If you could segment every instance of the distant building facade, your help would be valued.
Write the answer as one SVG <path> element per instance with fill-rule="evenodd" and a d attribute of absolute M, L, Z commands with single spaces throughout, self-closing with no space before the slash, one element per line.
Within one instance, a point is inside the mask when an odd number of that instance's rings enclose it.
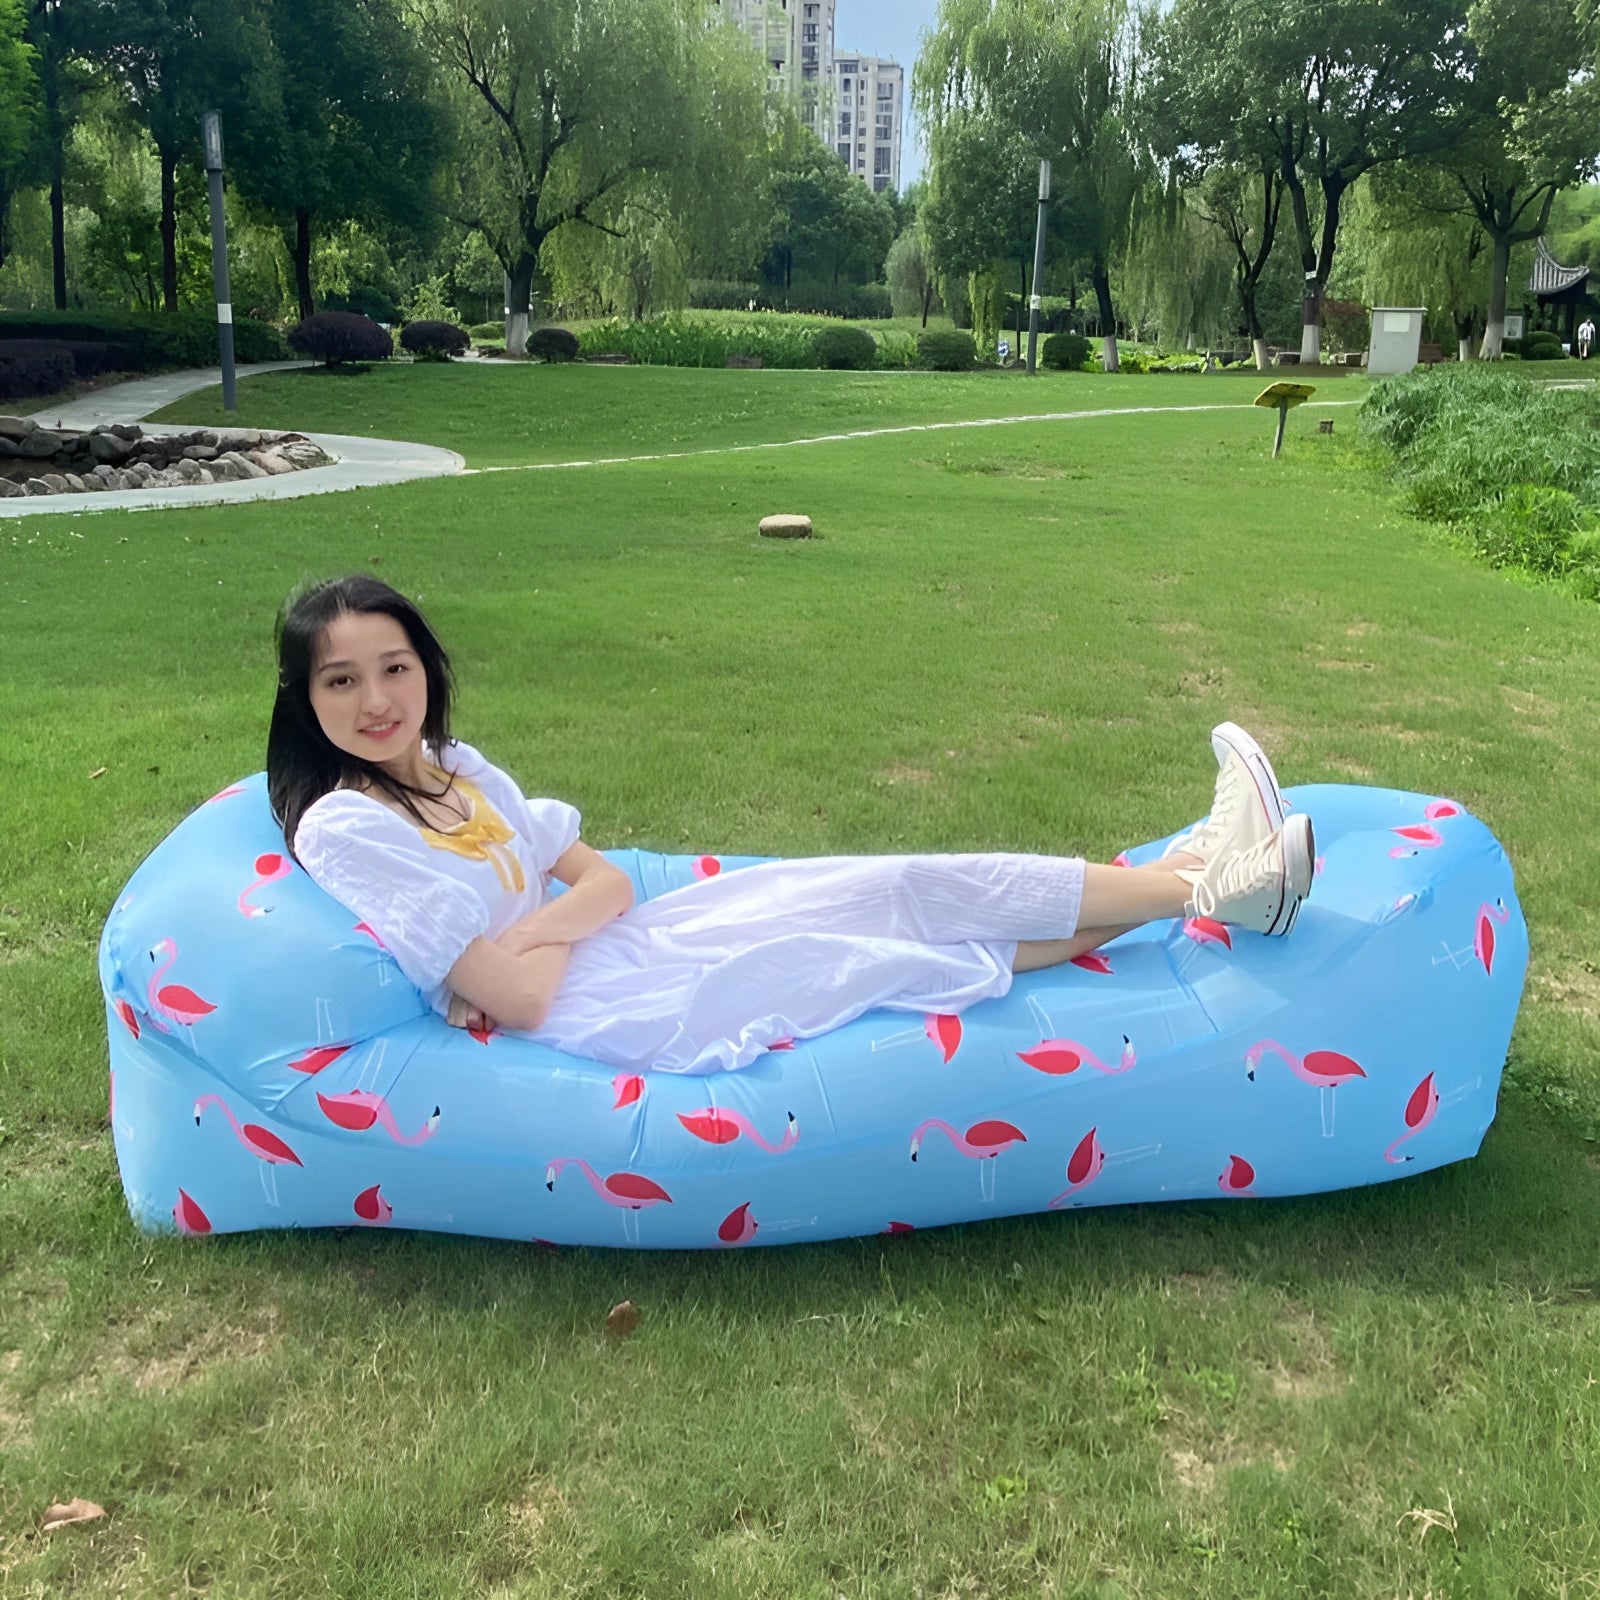
<path fill-rule="evenodd" d="M 798 106 L 802 120 L 857 175 L 877 191 L 899 188 L 905 71 L 893 60 L 835 51 L 836 0 L 716 0 L 728 22 L 743 29 L 764 55 L 771 85 L 791 97 Z"/>
<path fill-rule="evenodd" d="M 839 52 L 834 55 L 834 124 L 833 147 L 850 170 L 878 192 L 890 189 L 899 192 L 904 92 L 904 69 L 891 59 Z"/>

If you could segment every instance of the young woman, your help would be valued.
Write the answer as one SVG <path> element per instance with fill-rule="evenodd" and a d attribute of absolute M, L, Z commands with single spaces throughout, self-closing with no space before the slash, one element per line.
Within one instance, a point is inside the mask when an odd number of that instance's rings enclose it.
<path fill-rule="evenodd" d="M 742 1067 L 782 1041 L 824 1033 L 873 1007 L 949 1013 L 1009 990 L 1013 974 L 1063 962 L 1150 920 L 1199 915 L 1277 935 L 1289 933 L 1311 884 L 1314 842 L 1308 817 L 1288 813 L 1267 758 L 1244 732 L 1226 723 L 1212 735 L 1221 765 L 1211 816 L 1144 868 L 1124 869 L 1068 858 L 1014 854 L 829 857 L 777 861 L 709 878 L 635 906 L 630 879 L 581 839 L 579 812 L 556 799 L 526 798 L 508 775 L 449 734 L 452 683 L 447 655 L 417 608 L 388 585 L 361 574 L 314 586 L 287 601 L 278 626 L 279 682 L 266 752 L 271 802 L 291 852 L 316 882 L 375 931 L 408 976 L 452 1025 L 518 1030 L 560 1049 L 628 1069 L 705 1072 Z M 547 894 L 552 877 L 569 887 L 556 899 Z"/>

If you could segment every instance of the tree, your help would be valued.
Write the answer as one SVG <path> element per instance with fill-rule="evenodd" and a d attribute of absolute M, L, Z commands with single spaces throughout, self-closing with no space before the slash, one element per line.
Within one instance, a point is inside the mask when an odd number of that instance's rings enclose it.
<path fill-rule="evenodd" d="M 203 113 L 220 110 L 229 125 L 242 105 L 240 91 L 270 48 L 262 14 L 249 0 L 89 0 L 80 28 L 86 54 L 109 69 L 153 141 L 160 165 L 161 299 L 166 312 L 178 310 L 177 221 L 177 175 L 179 164 L 198 155 Z"/>
<path fill-rule="evenodd" d="M 1245 329 L 1251 340 L 1258 370 L 1266 371 L 1270 360 L 1259 305 L 1259 288 L 1275 242 L 1284 189 L 1279 174 L 1265 162 L 1254 172 L 1240 166 L 1219 164 L 1208 171 L 1195 190 L 1195 213 L 1218 228 L 1229 242 L 1233 255 L 1235 284 Z"/>
<path fill-rule="evenodd" d="M 229 165 L 241 190 L 276 219 L 287 234 L 301 319 L 316 311 L 311 269 L 314 230 L 350 219 L 424 232 L 438 221 L 434 181 L 443 150 L 440 116 L 429 64 L 391 0 L 270 0 L 267 16 L 271 52 L 252 75 L 247 111 L 249 137 L 230 139 Z"/>
<path fill-rule="evenodd" d="M 1166 76 L 1182 99 L 1181 140 L 1198 165 L 1273 163 L 1287 195 L 1306 286 L 1300 359 L 1313 363 L 1320 357 L 1320 307 L 1334 262 L 1344 196 L 1363 175 L 1387 163 L 1429 155 L 1450 140 L 1460 86 L 1471 57 L 1456 0 L 1284 0 L 1269 9 L 1252 0 L 1178 0 L 1160 33 Z"/>
<path fill-rule="evenodd" d="M 0 266 L 9 251 L 8 225 L 12 200 L 24 177 L 40 114 L 40 94 L 36 50 L 26 40 L 27 20 L 23 0 L 0 0 Z"/>
<path fill-rule="evenodd" d="M 776 215 L 775 237 L 768 257 L 773 276 L 787 290 L 798 267 L 801 276 L 825 280 L 835 288 L 842 282 L 875 280 L 893 239 L 893 214 L 886 200 L 849 172 L 832 151 L 814 138 L 808 138 L 796 163 L 774 174 L 772 189 Z"/>
<path fill-rule="evenodd" d="M 1600 99 L 1585 57 L 1587 40 L 1570 0 L 1474 0 L 1467 11 L 1468 33 L 1475 52 L 1458 137 L 1435 159 L 1452 178 L 1458 195 L 1451 209 L 1474 218 L 1491 248 L 1489 299 L 1481 356 L 1494 360 L 1501 354 L 1510 253 L 1515 244 L 1536 239 L 1545 232 L 1556 191 L 1595 171 Z"/>
<path fill-rule="evenodd" d="M 34 123 L 34 144 L 26 161 L 31 175 L 48 186 L 51 221 L 51 249 L 54 305 L 59 311 L 67 308 L 65 229 L 66 146 L 69 133 L 76 121 L 87 78 L 78 50 L 78 12 L 68 10 L 63 0 L 28 0 L 27 41 L 33 51 L 39 79 L 39 114 Z"/>
<path fill-rule="evenodd" d="M 920 314 L 922 326 L 926 328 L 930 311 L 938 301 L 937 276 L 926 236 L 919 223 L 914 223 L 899 234 L 890 247 L 885 265 L 895 315 Z"/>
<path fill-rule="evenodd" d="M 1116 320 L 1110 285 L 1111 265 L 1126 235 L 1134 194 L 1148 165 L 1132 131 L 1138 64 L 1135 18 L 1123 0 L 943 0 L 937 23 L 915 68 L 914 93 L 929 139 L 935 196 L 942 182 L 938 167 L 949 151 L 948 135 L 967 137 L 976 117 L 1002 145 L 1008 133 L 1032 156 L 1023 169 L 1031 185 L 1040 158 L 1050 159 L 1063 225 L 1085 256 L 1101 319 L 1106 370 L 1117 369 Z M 1004 182 L 1000 168 L 992 179 Z"/>
<path fill-rule="evenodd" d="M 744 181 L 748 152 L 739 152 L 720 131 L 730 101 L 742 108 L 730 120 L 736 128 L 763 92 L 763 70 L 753 49 L 740 42 L 741 72 L 725 71 L 733 30 L 711 29 L 692 0 L 595 0 L 578 7 L 565 0 L 414 0 L 417 25 L 451 83 L 457 142 L 450 206 L 457 219 L 481 234 L 501 264 L 510 286 L 507 350 L 524 351 L 532 285 L 543 247 L 560 229 L 577 226 L 622 238 L 630 204 L 688 215 L 694 192 Z M 724 160 L 726 172 L 713 178 L 714 156 Z"/>

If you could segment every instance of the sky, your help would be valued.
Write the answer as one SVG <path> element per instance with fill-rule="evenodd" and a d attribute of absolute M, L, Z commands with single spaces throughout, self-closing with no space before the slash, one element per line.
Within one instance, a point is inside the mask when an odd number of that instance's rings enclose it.
<path fill-rule="evenodd" d="M 938 0 L 837 0 L 835 19 L 835 49 L 893 58 L 906 69 L 905 131 L 902 152 L 901 186 L 902 190 L 921 175 L 925 159 L 910 103 L 910 80 L 922 30 L 933 28 Z"/>

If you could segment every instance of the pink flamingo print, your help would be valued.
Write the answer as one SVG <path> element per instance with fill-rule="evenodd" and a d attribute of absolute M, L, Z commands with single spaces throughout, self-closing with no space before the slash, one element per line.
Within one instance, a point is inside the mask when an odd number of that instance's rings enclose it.
<path fill-rule="evenodd" d="M 1247 1077 L 1253 1082 L 1262 1056 L 1269 1052 L 1277 1054 L 1300 1081 L 1318 1087 L 1321 1091 L 1322 1137 L 1334 1137 L 1334 1091 L 1340 1085 L 1366 1076 L 1363 1068 L 1351 1058 L 1337 1051 L 1313 1050 L 1302 1057 L 1296 1055 L 1276 1040 L 1266 1039 L 1253 1044 L 1246 1053 Z"/>
<path fill-rule="evenodd" d="M 915 1231 L 915 1225 L 904 1221 L 891 1220 L 881 1232 L 888 1235 L 905 1235 Z"/>
<path fill-rule="evenodd" d="M 152 1019 L 164 1031 L 168 1031 L 155 1014 L 159 1012 L 177 1023 L 189 1025 L 218 1009 L 186 986 L 179 984 L 161 985 L 160 980 L 176 961 L 178 952 L 176 942 L 170 938 L 163 938 L 153 948 L 150 955 L 154 961 L 165 951 L 166 959 L 154 972 L 147 985 L 147 997 Z"/>
<path fill-rule="evenodd" d="M 720 1244 L 731 1246 L 743 1245 L 752 1241 L 759 1225 L 751 1214 L 751 1202 L 745 1202 L 728 1215 L 718 1226 L 717 1235 Z"/>
<path fill-rule="evenodd" d="M 1227 1166 L 1219 1176 L 1217 1181 L 1219 1190 L 1224 1194 L 1234 1195 L 1248 1193 L 1255 1181 L 1256 1173 L 1251 1163 L 1237 1154 L 1230 1154 Z"/>
<path fill-rule="evenodd" d="M 353 1202 L 353 1211 L 357 1218 L 364 1223 L 380 1225 L 390 1222 L 393 1216 L 393 1208 L 381 1194 L 379 1184 L 375 1184 L 357 1194 Z"/>
<path fill-rule="evenodd" d="M 628 1171 L 615 1172 L 602 1179 L 587 1161 L 573 1156 L 553 1159 L 547 1167 L 546 1188 L 553 1193 L 557 1174 L 566 1166 L 574 1166 L 583 1174 L 596 1194 L 606 1203 L 623 1211 L 624 1235 L 630 1243 L 638 1243 L 638 1214 L 640 1210 L 659 1204 L 672 1204 L 671 1196 L 667 1191 L 648 1177 Z"/>
<path fill-rule="evenodd" d="M 288 1067 L 292 1070 L 307 1074 L 314 1074 L 323 1070 L 346 1053 L 351 1046 L 345 1045 L 317 1046 L 289 1062 Z"/>
<path fill-rule="evenodd" d="M 380 949 L 387 950 L 387 946 L 375 930 L 365 921 L 360 921 L 353 925 L 353 930 L 366 936 Z"/>
<path fill-rule="evenodd" d="M 356 1089 L 332 1095 L 317 1093 L 316 1100 L 324 1115 L 337 1126 L 348 1131 L 363 1132 L 378 1124 L 397 1144 L 409 1146 L 421 1144 L 434 1135 L 439 1125 L 441 1113 L 437 1105 L 416 1134 L 408 1136 L 401 1132 L 385 1097 L 368 1090 Z"/>
<path fill-rule="evenodd" d="M 1480 905 L 1476 917 L 1473 953 L 1482 965 L 1487 975 L 1491 976 L 1496 944 L 1495 923 L 1503 924 L 1509 919 L 1509 911 L 1502 898 L 1497 897 L 1493 905 L 1486 903 Z"/>
<path fill-rule="evenodd" d="M 963 1039 L 963 1027 L 959 1015 L 930 1013 L 925 1015 L 921 1030 L 902 1030 L 878 1040 L 872 1041 L 869 1048 L 874 1051 L 893 1048 L 925 1037 L 939 1049 L 943 1061 L 947 1064 L 953 1059 Z"/>
<path fill-rule="evenodd" d="M 487 1046 L 491 1038 L 495 1036 L 497 1030 L 492 1025 L 470 1027 L 465 1030 L 470 1037 L 483 1046 Z"/>
<path fill-rule="evenodd" d="M 1017 1053 L 1019 1059 L 1035 1070 L 1052 1075 L 1065 1075 L 1076 1071 L 1079 1066 L 1087 1065 L 1104 1074 L 1115 1075 L 1128 1071 L 1136 1064 L 1137 1057 L 1127 1035 L 1122 1036 L 1123 1047 L 1119 1064 L 1113 1067 L 1087 1047 L 1074 1040 L 1054 1036 L 1054 1026 L 1048 1013 L 1036 996 L 1029 994 L 1027 1004 L 1041 1033 L 1041 1043 L 1032 1050 Z"/>
<path fill-rule="evenodd" d="M 1398 1157 L 1395 1152 L 1399 1145 L 1414 1137 L 1428 1127 L 1442 1107 L 1455 1104 L 1476 1091 L 1481 1083 L 1481 1077 L 1464 1084 L 1442 1097 L 1435 1086 L 1435 1074 L 1431 1071 L 1415 1087 L 1408 1099 L 1403 1114 L 1406 1131 L 1390 1144 L 1383 1154 L 1389 1164 L 1403 1164 L 1415 1159 L 1410 1153 Z"/>
<path fill-rule="evenodd" d="M 1215 943 L 1232 950 L 1231 933 L 1226 925 L 1210 917 L 1186 917 L 1182 923 L 1182 933 L 1201 945 Z"/>
<path fill-rule="evenodd" d="M 1461 814 L 1461 809 L 1456 803 L 1443 799 L 1435 799 L 1427 804 L 1424 810 L 1425 817 L 1431 820 L 1453 817 Z"/>
<path fill-rule="evenodd" d="M 1319 877 L 1324 873 L 1326 862 L 1326 854 L 1315 856 L 1314 865 L 1314 877 Z"/>
<path fill-rule="evenodd" d="M 1126 868 L 1130 868 L 1132 864 L 1126 851 L 1119 851 L 1113 858 L 1111 862 L 1111 866 Z"/>
<path fill-rule="evenodd" d="M 203 1236 L 212 1232 L 212 1224 L 206 1212 L 180 1186 L 173 1214 L 175 1223 L 180 1234 L 188 1236 Z"/>
<path fill-rule="evenodd" d="M 781 1141 L 775 1144 L 768 1141 L 742 1112 L 724 1107 L 712 1107 L 704 1111 L 688 1114 L 678 1113 L 677 1118 L 687 1131 L 699 1139 L 714 1145 L 731 1143 L 743 1135 L 764 1152 L 775 1154 L 787 1152 L 798 1141 L 799 1135 L 797 1120 L 792 1112 L 787 1113 L 787 1126 Z"/>
<path fill-rule="evenodd" d="M 210 796 L 203 804 L 213 804 L 229 797 L 246 792 L 243 785 L 232 785 Z"/>
<path fill-rule="evenodd" d="M 1080 969 L 1100 975 L 1114 975 L 1114 970 L 1108 957 L 1099 951 L 1089 951 L 1070 958 L 1070 964 Z"/>
<path fill-rule="evenodd" d="M 136 1040 L 140 1037 L 140 1029 L 137 1015 L 127 1001 L 119 999 L 113 1003 L 116 1013 L 124 1025 Z"/>
<path fill-rule="evenodd" d="M 1048 1209 L 1059 1209 L 1068 1198 L 1086 1188 L 1098 1178 L 1106 1166 L 1119 1164 L 1158 1154 L 1162 1147 L 1160 1142 L 1107 1154 L 1098 1139 L 1096 1127 L 1092 1127 L 1075 1148 L 1066 1168 L 1068 1187 L 1048 1202 Z"/>
<path fill-rule="evenodd" d="M 618 1073 L 610 1082 L 615 1095 L 611 1110 L 617 1110 L 641 1100 L 645 1090 L 645 1079 L 639 1074 Z"/>
<path fill-rule="evenodd" d="M 256 918 L 267 915 L 272 908 L 246 904 L 248 897 L 259 888 L 290 876 L 294 869 L 292 863 L 285 855 L 278 853 L 266 853 L 257 857 L 254 863 L 256 878 L 240 895 L 237 903 L 240 913 L 247 918 Z"/>
<path fill-rule="evenodd" d="M 1399 845 L 1391 848 L 1389 853 L 1392 858 L 1400 858 L 1416 854 L 1419 848 L 1439 848 L 1443 842 L 1443 836 L 1438 829 L 1429 824 L 1397 826 L 1389 830 L 1410 842 L 1409 846 Z"/>
<path fill-rule="evenodd" d="M 299 1157 L 286 1142 L 266 1128 L 252 1123 L 241 1123 L 223 1098 L 215 1094 L 206 1094 L 194 1103 L 194 1119 L 197 1127 L 201 1124 L 203 1111 L 214 1104 L 221 1109 L 237 1140 L 263 1163 L 260 1169 L 262 1185 L 269 1205 L 278 1206 L 274 1167 L 279 1164 L 303 1165 Z"/>
<path fill-rule="evenodd" d="M 944 1133 L 960 1155 L 979 1161 L 980 1195 L 984 1201 L 992 1203 L 995 1196 L 995 1158 L 1015 1144 L 1027 1142 L 1025 1134 L 1012 1123 L 999 1119 L 982 1120 L 969 1127 L 964 1135 L 942 1119 L 930 1118 L 920 1123 L 910 1136 L 910 1160 L 917 1162 L 924 1133 L 932 1129 Z"/>
<path fill-rule="evenodd" d="M 716 856 L 702 855 L 694 860 L 691 866 L 691 871 L 696 880 L 704 880 L 719 875 L 722 869 L 720 860 Z"/>

